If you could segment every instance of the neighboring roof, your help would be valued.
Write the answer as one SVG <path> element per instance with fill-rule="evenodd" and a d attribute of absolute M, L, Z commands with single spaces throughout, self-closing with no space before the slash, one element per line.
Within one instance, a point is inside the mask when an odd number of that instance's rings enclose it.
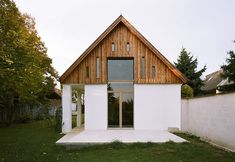
<path fill-rule="evenodd" d="M 223 80 L 216 86 L 218 87 L 228 85 L 233 83 L 231 80 L 230 83 L 228 78 L 227 78 Z"/>
<path fill-rule="evenodd" d="M 203 81 L 204 85 L 201 89 L 201 90 L 208 91 L 217 89 L 217 87 L 230 84 L 232 83 L 227 80 L 229 79 L 225 79 L 221 77 L 221 75 L 223 72 L 223 70 L 219 70 L 217 71 L 207 75 L 205 80 Z"/>
<path fill-rule="evenodd" d="M 61 94 L 61 90 L 57 88 L 54 88 L 54 92 L 59 96 L 63 95 Z"/>
<path fill-rule="evenodd" d="M 224 79 L 221 77 L 222 71 L 223 70 L 218 70 L 220 71 L 217 71 L 207 75 L 205 80 L 203 81 L 204 85 L 201 89 L 206 91 L 211 90 L 213 90 L 217 88 L 217 85 Z"/>
<path fill-rule="evenodd" d="M 54 88 L 54 91 L 47 97 L 50 99 L 61 99 L 61 90 L 56 88 Z"/>
<path fill-rule="evenodd" d="M 187 82 L 187 78 L 162 55 L 147 39 L 130 24 L 121 14 L 102 34 L 90 45 L 76 61 L 66 70 L 60 78 L 60 82 L 63 82 L 68 75 L 72 72 L 93 49 L 107 36 L 119 23 L 123 23 L 131 32 L 132 33 L 138 38 L 155 54 L 156 54 L 159 59 L 164 62 L 165 65 L 179 78 L 180 78 L 183 83 L 185 83 Z"/>

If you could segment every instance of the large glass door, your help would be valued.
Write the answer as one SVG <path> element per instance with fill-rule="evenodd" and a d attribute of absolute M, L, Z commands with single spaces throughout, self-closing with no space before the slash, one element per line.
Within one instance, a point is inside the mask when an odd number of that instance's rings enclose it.
<path fill-rule="evenodd" d="M 119 91 L 121 92 L 108 92 L 108 127 L 111 128 L 133 128 L 133 98 L 134 100 L 133 92 L 125 92 Z"/>
<path fill-rule="evenodd" d="M 125 128 L 132 128 L 133 126 L 133 101 L 134 97 L 133 92 L 129 93 L 123 93 L 121 94 L 122 98 L 122 127 Z"/>
<path fill-rule="evenodd" d="M 114 93 L 110 92 L 112 93 L 108 93 L 108 126 L 111 128 L 115 128 L 119 127 L 119 117 L 120 119 L 119 115 L 120 99 L 120 93 Z"/>
<path fill-rule="evenodd" d="M 134 91 L 133 80 L 134 76 L 133 75 L 133 59 L 127 58 L 129 59 L 123 59 L 117 58 L 119 59 L 115 59 L 111 58 L 113 59 L 108 59 L 108 127 L 111 128 L 133 128 L 133 106 L 134 98 L 133 89 Z"/>

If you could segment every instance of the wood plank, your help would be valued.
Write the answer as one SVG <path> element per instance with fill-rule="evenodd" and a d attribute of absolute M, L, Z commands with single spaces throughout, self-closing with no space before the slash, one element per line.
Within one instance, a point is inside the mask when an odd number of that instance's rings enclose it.
<path fill-rule="evenodd" d="M 118 24 L 115 29 L 111 32 L 95 47 L 93 49 L 78 65 L 65 79 L 62 83 L 70 83 L 77 84 L 75 83 L 92 84 L 102 84 L 107 83 L 107 57 L 134 57 L 134 83 L 141 83 L 145 84 L 150 83 L 162 84 L 167 83 L 182 83 L 181 79 L 177 77 L 167 65 L 145 44 L 123 24 Z M 100 57 L 100 77 L 96 79 L 96 57 Z M 146 75 L 145 79 L 141 79 L 142 73 L 141 59 L 144 55 L 145 59 L 145 75 Z M 151 69 L 154 64 L 156 71 L 155 78 L 151 78 L 152 74 Z M 112 42 L 115 42 L 116 46 L 116 51 L 112 52 L 111 47 Z M 86 78 L 86 67 L 89 66 L 90 74 L 89 78 Z M 128 41 L 130 44 L 130 50 L 128 53 L 126 50 L 126 44 Z"/>

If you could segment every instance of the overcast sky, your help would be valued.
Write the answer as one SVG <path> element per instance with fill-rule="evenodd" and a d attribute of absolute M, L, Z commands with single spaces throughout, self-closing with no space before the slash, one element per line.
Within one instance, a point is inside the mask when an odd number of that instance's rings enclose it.
<path fill-rule="evenodd" d="M 37 31 L 48 49 L 48 56 L 53 59 L 53 65 L 61 75 L 104 30 L 121 14 L 141 33 L 171 62 L 176 61 L 182 47 L 184 47 L 198 58 L 200 68 L 204 65 L 208 65 L 205 74 L 218 70 L 220 66 L 224 63 L 227 55 L 227 51 L 234 50 L 235 45 L 233 41 L 235 38 L 235 0 L 114 0 L 116 1 L 108 0 L 45 0 L 14 0 L 21 12 L 26 12 L 35 18 Z"/>

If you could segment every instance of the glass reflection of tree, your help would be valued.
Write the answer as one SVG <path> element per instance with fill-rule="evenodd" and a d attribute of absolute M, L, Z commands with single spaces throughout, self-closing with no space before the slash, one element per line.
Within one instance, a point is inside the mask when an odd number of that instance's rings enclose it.
<path fill-rule="evenodd" d="M 127 99 L 127 100 L 122 102 L 123 114 L 123 124 L 124 128 L 126 126 L 131 126 L 129 127 L 133 126 L 133 99 Z"/>
<path fill-rule="evenodd" d="M 108 90 L 109 91 L 113 91 L 113 88 L 112 88 L 110 83 L 108 83 L 107 91 Z"/>
<path fill-rule="evenodd" d="M 108 107 L 109 111 L 108 109 L 108 125 L 112 126 L 113 125 L 118 126 L 119 124 L 119 96 L 117 92 L 115 97 L 115 93 L 109 92 L 108 95 L 108 105 L 109 103 Z M 109 83 L 108 86 L 108 91 L 112 91 L 113 89 Z"/>

